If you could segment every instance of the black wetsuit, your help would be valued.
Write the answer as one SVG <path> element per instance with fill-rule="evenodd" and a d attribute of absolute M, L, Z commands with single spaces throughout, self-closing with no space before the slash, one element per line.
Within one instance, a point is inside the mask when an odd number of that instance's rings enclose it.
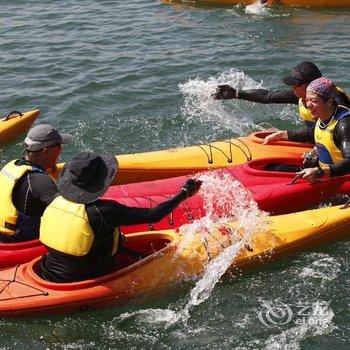
<path fill-rule="evenodd" d="M 41 272 L 43 277 L 48 280 L 56 282 L 69 282 L 83 280 L 100 276 L 108 273 L 113 264 L 116 256 L 112 255 L 113 241 L 113 234 L 115 227 L 123 225 L 131 225 L 157 222 L 174 210 L 186 197 L 186 193 L 182 191 L 171 199 L 160 204 L 153 208 L 142 208 L 130 207 L 111 201 L 103 201 L 99 200 L 85 206 L 94 237 L 92 248 L 86 256 L 79 257 L 68 255 L 49 249 L 47 254 L 42 258 L 41 267 Z M 59 236 L 59 227 L 57 233 Z"/>
<path fill-rule="evenodd" d="M 15 165 L 30 165 L 42 170 L 42 172 L 30 172 L 20 178 L 15 185 L 12 196 L 13 204 L 20 213 L 17 223 L 18 224 L 18 228 L 15 234 L 11 236 L 0 234 L 0 241 L 5 242 L 17 242 L 31 240 L 39 237 L 40 219 L 44 211 L 57 195 L 57 188 L 55 182 L 37 165 L 31 163 L 23 158 L 16 161 Z"/>
<path fill-rule="evenodd" d="M 330 164 L 330 176 L 337 176 L 344 175 L 350 173 L 350 117 L 348 118 L 343 118 L 336 124 L 333 135 L 335 145 L 338 147 L 341 152 L 344 159 L 339 164 Z M 295 130 L 291 130 L 287 131 L 288 135 L 288 140 L 298 142 L 315 143 L 314 137 L 314 133 L 315 125 L 310 129 L 305 127 L 301 129 Z M 323 124 L 327 125 L 327 121 Z"/>
<path fill-rule="evenodd" d="M 279 90 L 271 91 L 264 89 L 251 89 L 247 90 L 238 90 L 238 99 L 241 99 L 259 103 L 268 104 L 272 103 L 279 104 L 294 104 L 298 105 L 299 99 L 294 93 L 292 89 L 286 90 Z M 342 105 L 350 108 L 350 101 L 346 94 L 338 91 L 335 101 L 338 105 Z"/>

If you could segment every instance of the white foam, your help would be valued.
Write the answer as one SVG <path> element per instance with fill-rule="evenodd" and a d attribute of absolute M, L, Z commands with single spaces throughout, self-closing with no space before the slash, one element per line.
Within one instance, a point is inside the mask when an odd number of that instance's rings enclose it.
<path fill-rule="evenodd" d="M 264 15 L 269 14 L 269 7 L 265 5 L 258 0 L 254 3 L 254 4 L 246 6 L 245 11 L 247 14 L 251 14 L 263 16 Z"/>
<path fill-rule="evenodd" d="M 214 77 L 209 77 L 206 81 L 198 77 L 179 84 L 180 91 L 184 96 L 184 104 L 181 109 L 183 114 L 187 120 L 192 120 L 204 122 L 211 122 L 219 128 L 225 127 L 238 134 L 243 134 L 252 128 L 256 127 L 251 118 L 242 116 L 241 109 L 234 103 L 227 104 L 217 100 L 214 100 L 212 96 L 215 92 L 218 85 L 228 84 L 237 89 L 261 88 L 263 83 L 257 83 L 243 72 L 233 68 Z"/>
<path fill-rule="evenodd" d="M 270 350 L 278 350 L 282 349 L 295 350 L 301 349 L 300 343 L 308 337 L 313 336 L 322 335 L 330 332 L 336 328 L 333 323 L 334 313 L 327 302 L 323 301 L 314 304 L 311 314 L 303 320 L 303 322 L 295 325 L 289 329 L 285 330 L 278 334 L 269 337 L 265 344 L 265 349 Z M 317 322 L 320 320 L 317 309 L 321 302 L 325 312 L 322 316 L 321 322 Z"/>
<path fill-rule="evenodd" d="M 310 258 L 316 259 L 302 269 L 303 270 L 299 273 L 299 277 L 303 279 L 308 279 L 310 278 L 315 279 L 319 279 L 322 284 L 335 279 L 341 272 L 341 263 L 334 258 L 324 253 L 313 253 L 315 254 L 310 254 Z"/>
<path fill-rule="evenodd" d="M 168 324 L 170 326 L 179 321 L 186 321 L 190 316 L 191 309 L 205 301 L 210 295 L 217 282 L 230 266 L 243 247 L 250 242 L 250 240 L 254 233 L 265 231 L 265 221 L 267 214 L 259 209 L 253 199 L 250 193 L 246 191 L 238 181 L 232 181 L 232 178 L 226 174 L 216 173 L 207 173 L 199 177 L 203 182 L 202 190 L 207 216 L 196 221 L 192 224 L 180 228 L 180 232 L 185 235 L 186 241 L 177 248 L 179 252 L 186 248 L 188 243 L 193 239 L 197 239 L 199 234 L 204 244 L 208 244 L 207 235 L 209 239 L 215 223 L 226 224 L 235 220 L 236 224 L 235 231 L 230 234 L 231 244 L 226 247 L 217 257 L 209 261 L 205 269 L 204 274 L 191 291 L 188 301 L 183 309 L 178 312 Z M 234 233 L 243 231 L 244 233 L 239 235 Z M 217 211 L 221 212 L 218 218 Z M 219 244 L 219 242 L 215 242 L 210 244 Z M 210 252 L 210 247 L 206 248 Z"/>
<path fill-rule="evenodd" d="M 200 176 L 200 179 L 204 181 L 201 189 L 204 200 L 207 215 L 203 218 L 181 228 L 180 229 L 180 234 L 184 234 L 185 238 L 182 243 L 178 248 L 179 253 L 188 247 L 191 243 L 193 239 L 198 239 L 198 234 L 205 242 L 207 234 L 209 239 L 215 224 L 219 223 L 222 225 L 234 221 L 236 222 L 236 230 L 240 231 L 240 235 L 235 235 L 235 231 L 231 233 L 230 242 L 226 248 L 220 247 L 222 251 L 216 258 L 211 259 L 205 268 L 205 272 L 192 289 L 189 295 L 184 307 L 177 311 L 169 309 L 148 309 L 120 315 L 116 320 L 119 322 L 129 318 L 136 318 L 142 322 L 152 325 L 163 325 L 168 328 L 179 322 L 186 322 L 190 315 L 190 311 L 196 306 L 204 302 L 210 295 L 213 289 L 220 278 L 227 270 L 244 245 L 250 242 L 253 233 L 265 231 L 265 227 L 267 214 L 259 209 L 253 200 L 251 194 L 244 189 L 241 185 L 226 174 L 208 173 Z M 214 240 L 211 240 L 212 244 L 220 244 Z M 217 213 L 218 207 L 221 212 L 219 217 Z"/>

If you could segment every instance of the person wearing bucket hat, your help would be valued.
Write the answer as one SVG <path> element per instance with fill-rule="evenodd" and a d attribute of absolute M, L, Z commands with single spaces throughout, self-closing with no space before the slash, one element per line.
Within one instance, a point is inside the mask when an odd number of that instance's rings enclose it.
<path fill-rule="evenodd" d="M 54 282 L 68 282 L 79 281 L 97 277 L 107 273 L 112 268 L 117 252 L 125 248 L 121 243 L 119 226 L 157 222 L 174 210 L 182 201 L 198 192 L 202 182 L 198 180 L 187 180 L 177 195 L 153 208 L 141 208 L 129 207 L 113 201 L 100 200 L 101 196 L 107 191 L 116 173 L 118 165 L 115 157 L 87 152 L 81 152 L 65 164 L 58 180 L 59 195 L 47 208 L 42 218 L 40 230 L 40 241 L 47 247 L 48 253 L 41 258 L 41 274 L 44 279 Z"/>
<path fill-rule="evenodd" d="M 314 63 L 307 61 L 303 61 L 293 68 L 289 74 L 283 77 L 283 81 L 286 85 L 291 86 L 291 89 L 285 90 L 277 90 L 271 91 L 264 89 L 257 89 L 241 90 L 235 89 L 229 85 L 219 85 L 216 92 L 213 94 L 214 99 L 224 100 L 229 99 L 240 99 L 259 103 L 268 104 L 274 103 L 279 104 L 294 104 L 298 105 L 299 116 L 305 125 L 310 128 L 314 125 L 315 121 L 310 111 L 306 105 L 306 89 L 309 83 L 316 79 L 320 78 L 322 74 L 318 67 Z M 350 107 L 350 100 L 346 93 L 342 89 L 337 87 L 336 93 L 334 97 L 336 103 L 345 106 Z"/>
<path fill-rule="evenodd" d="M 317 121 L 314 127 L 296 130 L 278 131 L 270 135 L 265 138 L 265 144 L 275 140 L 285 140 L 310 143 L 315 143 L 318 160 L 318 164 L 305 169 L 298 173 L 302 177 L 310 182 L 314 182 L 319 178 L 323 176 L 338 176 L 350 173 L 350 109 L 346 107 L 339 105 L 335 102 L 336 87 L 332 81 L 324 76 L 311 82 L 306 89 L 306 102 L 307 106 Z"/>
<path fill-rule="evenodd" d="M 31 240 L 39 237 L 40 219 L 45 209 L 57 195 L 57 190 L 55 182 L 47 175 L 47 170 L 55 165 L 62 149 L 62 145 L 69 141 L 70 135 L 58 132 L 53 126 L 46 124 L 39 124 L 30 129 L 24 142 L 25 146 L 25 153 L 22 158 L 13 160 L 4 166 L 0 172 L 0 241 L 10 243 Z"/>

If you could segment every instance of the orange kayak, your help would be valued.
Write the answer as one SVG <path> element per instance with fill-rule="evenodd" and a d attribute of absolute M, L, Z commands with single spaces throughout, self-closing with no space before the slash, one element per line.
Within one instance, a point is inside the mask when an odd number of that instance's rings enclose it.
<path fill-rule="evenodd" d="M 312 145 L 286 141 L 280 141 L 274 142 L 268 145 L 262 145 L 264 138 L 271 132 L 258 132 L 247 136 L 213 142 L 187 147 L 139 153 L 120 155 L 116 156 L 119 164 L 118 173 L 112 185 L 123 184 L 154 180 L 174 177 L 183 175 L 187 175 L 203 171 L 235 165 L 243 164 L 253 159 L 272 157 L 279 157 L 300 158 L 302 154 L 310 149 Z M 60 170 L 64 164 L 60 163 L 57 167 L 51 174 L 53 177 L 57 177 Z"/>
<path fill-rule="evenodd" d="M 0 146 L 4 145 L 13 141 L 18 137 L 29 129 L 39 115 L 40 109 L 30 111 L 22 113 L 15 111 L 8 114 L 7 116 L 0 119 Z"/>
<path fill-rule="evenodd" d="M 350 7 L 350 0 L 265 0 L 267 1 L 260 1 L 268 5 L 282 5 L 304 7 Z M 175 3 L 186 3 L 186 2 L 190 3 L 216 5 L 225 5 L 223 6 L 232 5 L 236 5 L 240 4 L 245 5 L 251 5 L 259 2 L 259 0 L 190 0 L 186 1 L 182 0 L 163 0 L 163 2 L 168 3 L 174 2 Z"/>
<path fill-rule="evenodd" d="M 0 317 L 24 316 L 28 317 L 77 312 L 120 304 L 132 299 L 147 298 L 148 294 L 163 293 L 172 288 L 175 284 L 194 277 L 199 277 L 204 271 L 206 264 L 217 256 L 226 248 L 233 244 L 239 249 L 231 265 L 232 271 L 252 269 L 287 255 L 337 239 L 350 236 L 350 208 L 343 209 L 339 206 L 269 217 L 266 231 L 253 233 L 248 241 L 245 237 L 244 228 L 237 229 L 237 223 L 214 226 L 210 232 L 199 230 L 190 238 L 173 230 L 129 234 L 125 238 L 125 246 L 147 256 L 137 262 L 127 255 L 119 254 L 114 269 L 111 273 L 99 278 L 73 283 L 53 283 L 45 281 L 38 276 L 39 268 L 38 260 L 6 269 L 0 270 Z"/>

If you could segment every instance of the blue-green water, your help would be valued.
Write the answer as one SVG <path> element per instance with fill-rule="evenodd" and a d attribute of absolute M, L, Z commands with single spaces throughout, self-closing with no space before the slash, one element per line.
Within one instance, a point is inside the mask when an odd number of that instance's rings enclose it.
<path fill-rule="evenodd" d="M 292 127 L 297 123 L 294 106 L 265 106 L 241 101 L 213 102 L 209 96 L 219 82 L 244 87 L 282 87 L 281 77 L 300 61 L 311 60 L 318 64 L 324 73 L 342 87 L 350 89 L 349 75 L 350 61 L 349 46 L 350 10 L 283 8 L 262 9 L 238 7 L 197 7 L 185 5 L 165 5 L 155 0 L 106 1 L 2 0 L 0 6 L 0 22 L 1 112 L 41 108 L 40 122 L 47 122 L 73 134 L 73 141 L 64 151 L 62 158 L 67 159 L 81 149 L 119 154 L 186 145 L 248 133 L 263 126 Z M 188 301 L 191 285 L 176 294 L 157 301 L 80 315 L 20 321 L 0 320 L 1 333 L 0 348 L 5 349 L 154 349 L 332 349 L 347 349 L 350 345 L 349 311 L 350 247 L 348 240 L 303 253 L 242 276 L 224 278 L 216 286 L 206 301 L 190 310 L 189 319 L 168 325 L 172 312 L 181 312 Z M 258 317 L 267 313 L 262 301 L 288 304 L 294 313 L 291 321 L 285 324 L 276 321 L 271 327 L 264 325 Z M 22 138 L 0 151 L 0 166 L 22 152 Z M 313 325 L 310 312 L 323 302 L 322 324 Z M 302 318 L 301 303 L 307 316 Z"/>

